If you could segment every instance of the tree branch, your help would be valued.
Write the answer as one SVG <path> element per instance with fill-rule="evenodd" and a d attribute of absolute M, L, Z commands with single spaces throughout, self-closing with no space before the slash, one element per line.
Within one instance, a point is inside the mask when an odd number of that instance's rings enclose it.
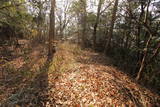
<path fill-rule="evenodd" d="M 19 6 L 25 3 L 18 3 L 20 4 L 16 4 L 12 5 L 13 4 L 9 5 L 0 7 L 0 11 L 1 10 L 12 7 L 17 6 Z"/>

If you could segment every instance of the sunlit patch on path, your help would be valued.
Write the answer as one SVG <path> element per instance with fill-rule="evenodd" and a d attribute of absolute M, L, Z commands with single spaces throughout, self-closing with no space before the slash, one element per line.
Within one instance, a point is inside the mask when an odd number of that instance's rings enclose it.
<path fill-rule="evenodd" d="M 68 57 L 67 57 L 62 61 L 71 59 L 76 60 L 70 64 L 74 64 L 74 68 L 72 68 L 69 70 L 65 71 L 57 76 L 57 78 L 54 78 L 55 75 L 49 74 L 49 89 L 50 89 L 48 93 L 49 97 L 49 101 L 48 101 L 46 106 L 48 107 L 53 104 L 54 106 L 61 107 L 69 107 L 73 106 L 78 107 L 112 107 L 114 106 L 119 107 L 127 107 L 125 106 L 134 107 L 141 107 L 146 106 L 148 107 L 159 106 L 159 97 L 153 94 L 149 91 L 148 90 L 143 88 L 134 82 L 128 76 L 117 69 L 110 64 L 109 59 L 100 54 L 92 52 L 88 50 L 83 51 L 83 50 L 77 51 L 80 53 L 75 54 L 76 48 L 70 48 L 70 44 L 65 44 L 68 46 L 61 46 L 60 53 L 64 53 L 62 54 L 58 54 L 56 55 L 69 56 L 73 56 L 68 59 Z"/>

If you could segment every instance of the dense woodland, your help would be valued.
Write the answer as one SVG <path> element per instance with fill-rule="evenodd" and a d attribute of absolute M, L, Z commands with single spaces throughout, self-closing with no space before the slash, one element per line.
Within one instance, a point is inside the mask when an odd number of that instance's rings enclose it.
<path fill-rule="evenodd" d="M 70 71 L 68 63 L 72 63 L 71 57 L 79 58 L 79 63 L 84 62 L 81 57 L 85 51 L 100 54 L 96 59 L 91 57 L 88 63 L 86 63 L 88 67 L 92 61 L 96 64 L 100 56 L 100 60 L 108 62 L 126 76 L 128 76 L 133 82 L 150 91 L 159 97 L 157 101 L 152 101 L 156 104 L 144 105 L 149 103 L 141 103 L 136 100 L 128 104 L 134 107 L 156 107 L 160 106 L 158 102 L 160 100 L 159 96 L 160 92 L 160 0 L 0 0 L 0 107 L 11 107 L 15 104 L 16 107 L 27 107 L 23 102 L 19 103 L 15 103 L 7 106 L 9 100 L 13 94 L 20 92 L 21 91 L 15 91 L 27 86 L 29 84 L 34 84 L 33 81 L 41 81 L 44 76 L 44 72 L 42 77 L 38 71 L 46 71 L 51 67 L 48 67 L 54 63 L 53 71 L 59 72 L 62 71 Z M 40 103 L 41 99 L 36 100 L 38 105 L 31 105 L 27 102 L 29 107 L 31 106 L 38 107 L 58 107 L 54 105 L 47 106 L 48 102 L 45 106 Z M 85 107 L 86 105 L 65 105 L 64 103 L 58 106 L 72 107 Z M 107 107 L 114 106 L 114 103 L 101 105 L 95 104 L 96 107 Z M 91 53 L 86 53 L 84 56 L 92 56 Z M 53 73 L 55 78 L 61 74 Z M 93 105 L 87 105 L 89 107 L 94 107 L 94 103 Z M 122 105 L 119 107 L 127 107 L 127 105 Z M 34 54 L 34 51 L 36 51 L 39 54 Z M 6 89 L 9 92 L 1 91 Z M 33 66 L 35 70 L 30 70 Z M 123 76 L 124 75 L 119 75 L 117 78 Z M 14 88 L 10 89 L 8 88 L 14 86 Z M 67 63 L 65 67 L 63 63 Z M 40 58 L 43 60 L 39 62 Z M 109 66 L 104 64 L 107 68 Z M 106 75 L 105 73 L 100 75 Z M 47 77 L 49 82 L 49 76 Z M 29 91 L 24 93 L 30 93 Z M 29 94 L 30 97 L 33 94 Z M 38 80 L 34 78 L 39 78 Z M 37 90 L 44 92 L 42 90 Z"/>

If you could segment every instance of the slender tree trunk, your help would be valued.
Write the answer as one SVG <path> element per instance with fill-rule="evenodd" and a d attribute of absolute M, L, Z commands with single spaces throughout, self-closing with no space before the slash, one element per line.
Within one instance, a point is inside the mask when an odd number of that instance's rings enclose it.
<path fill-rule="evenodd" d="M 150 59 L 147 63 L 148 64 L 153 61 L 160 52 L 160 42 L 157 47 L 154 51 L 153 54 Z"/>
<path fill-rule="evenodd" d="M 117 10 L 118 6 L 118 0 L 115 0 L 114 7 L 113 8 L 112 17 L 109 30 L 107 43 L 106 43 L 105 47 L 104 52 L 105 53 L 110 50 L 111 45 L 111 41 L 113 34 L 114 22 L 115 24 Z"/>
<path fill-rule="evenodd" d="M 138 52 L 138 60 L 140 60 L 141 60 L 141 64 L 140 65 L 139 71 L 136 77 L 137 82 L 140 78 L 143 70 L 144 70 L 145 66 L 147 66 L 146 62 L 147 64 L 146 60 L 147 58 L 148 48 L 153 36 L 153 33 L 150 31 L 149 30 L 150 35 L 149 40 L 148 38 L 145 48 L 144 46 L 144 51 L 143 55 L 142 60 L 140 59 L 140 54 L 139 56 L 140 52 Z M 144 25 L 145 23 L 148 27 L 148 14 L 150 2 L 150 0 L 149 0 L 147 4 L 147 9 L 144 20 Z M 141 13 L 139 21 L 140 22 L 142 21 L 142 19 L 144 12 L 143 4 L 141 4 Z M 140 37 L 140 32 L 139 33 L 138 37 L 139 35 Z M 141 29 L 139 28 L 139 31 Z M 140 28 L 140 25 L 139 23 L 139 25 Z"/>
<path fill-rule="evenodd" d="M 61 36 L 57 39 L 63 38 L 63 26 L 62 17 L 60 15 L 59 20 L 60 20 L 59 24 L 60 22 L 59 27 L 59 32 L 60 30 L 59 36 Z"/>
<path fill-rule="evenodd" d="M 51 5 L 50 18 L 50 22 L 49 35 L 49 42 L 48 49 L 49 47 L 48 53 L 48 57 L 49 59 L 52 58 L 53 54 L 55 51 L 53 44 L 53 42 L 55 35 L 55 0 L 51 0 Z"/>
<path fill-rule="evenodd" d="M 141 74 L 145 66 L 147 55 L 149 44 L 152 38 L 152 36 L 151 34 L 148 40 L 144 49 L 144 53 L 141 63 L 139 71 L 136 77 L 137 82 L 140 78 L 141 76 Z"/>
<path fill-rule="evenodd" d="M 87 37 L 86 32 L 86 17 L 87 19 L 86 7 L 87 3 L 86 5 L 86 0 L 80 0 L 81 3 L 83 8 L 82 9 L 82 15 L 81 19 L 82 27 L 81 25 L 82 29 L 82 36 L 81 34 L 82 38 L 82 44 L 81 44 L 83 48 L 85 48 L 87 44 L 86 41 L 87 43 L 86 39 L 87 39 L 86 35 Z"/>
<path fill-rule="evenodd" d="M 41 27 L 42 27 L 39 23 L 38 25 L 38 34 L 37 32 L 38 39 L 37 37 L 38 42 L 41 42 L 42 38 L 42 31 Z"/>
<path fill-rule="evenodd" d="M 140 40 L 141 42 L 140 38 L 141 34 L 141 29 L 142 27 L 140 23 L 138 25 L 138 29 L 136 39 L 136 45 L 138 49 L 137 52 L 137 62 L 141 62 L 142 58 L 141 59 L 140 45 Z M 142 2 L 141 5 L 141 11 L 138 21 L 139 19 L 139 23 L 140 22 L 144 21 L 142 20 L 144 13 L 144 6 Z"/>
<path fill-rule="evenodd" d="M 96 39 L 97 32 L 97 28 L 99 23 L 100 14 L 102 3 L 103 0 L 99 0 L 99 2 L 97 10 L 96 22 L 95 22 L 93 34 L 93 48 L 96 49 L 96 43 L 97 45 L 96 41 L 97 37 Z"/>
<path fill-rule="evenodd" d="M 126 30 L 126 36 L 125 34 L 126 37 L 124 45 L 124 48 L 128 49 L 129 48 L 128 44 L 129 46 L 129 39 L 131 32 L 131 18 L 129 18 L 128 26 L 129 27 L 127 32 Z M 126 18 L 126 20 L 127 20 L 127 19 Z"/>
<path fill-rule="evenodd" d="M 42 8 L 40 6 L 39 10 L 37 24 L 38 32 L 37 36 L 39 37 L 37 39 L 39 43 L 42 39 L 41 36 L 42 38 L 42 28 L 41 30 L 42 26 L 42 21 L 41 23 L 42 19 L 41 21 L 42 13 Z"/>

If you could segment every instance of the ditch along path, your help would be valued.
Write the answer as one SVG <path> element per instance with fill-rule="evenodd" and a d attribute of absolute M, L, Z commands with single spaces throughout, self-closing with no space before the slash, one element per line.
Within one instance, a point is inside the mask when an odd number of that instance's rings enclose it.
<path fill-rule="evenodd" d="M 12 95 L 12 99 L 7 100 L 3 107 L 12 107 L 12 105 L 16 105 L 16 107 L 160 107 L 160 96 L 153 93 L 143 87 L 139 85 L 132 79 L 124 73 L 116 68 L 117 67 L 112 66 L 110 59 L 99 53 L 96 53 L 90 50 L 81 50 L 81 48 L 74 44 L 68 43 L 69 42 L 64 42 L 57 45 L 57 51 L 54 56 L 52 62 L 46 64 L 41 71 L 45 71 L 38 74 L 33 80 L 29 87 L 25 88 L 17 94 L 17 96 Z M 10 105 L 11 106 L 5 106 L 5 105 Z M 16 103 L 11 103 L 14 101 Z"/>

